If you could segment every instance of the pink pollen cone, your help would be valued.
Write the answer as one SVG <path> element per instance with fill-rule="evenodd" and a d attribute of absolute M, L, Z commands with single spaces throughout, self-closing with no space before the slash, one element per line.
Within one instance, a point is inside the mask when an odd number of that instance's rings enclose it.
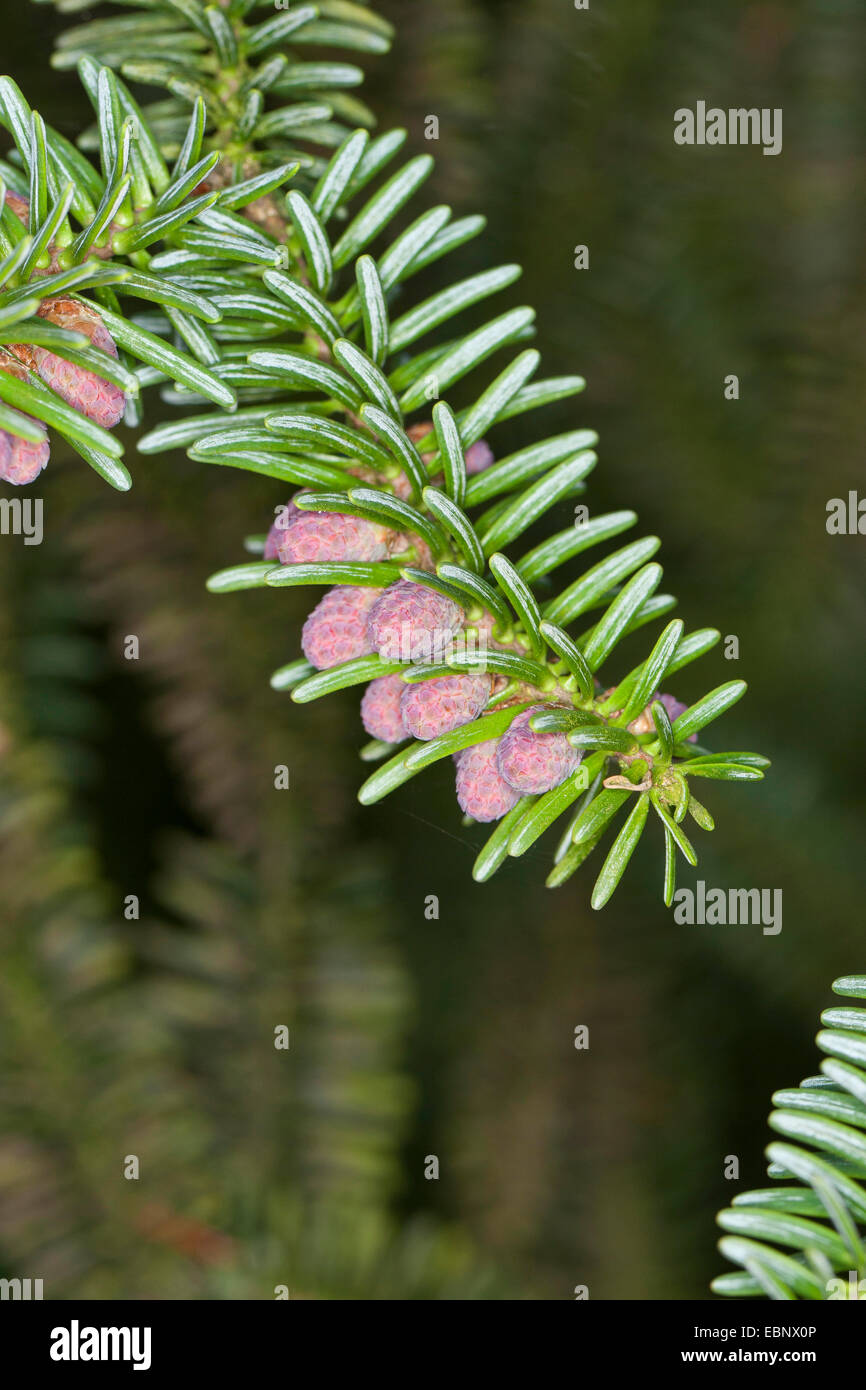
<path fill-rule="evenodd" d="M 401 697 L 406 687 L 398 675 L 391 674 L 374 679 L 367 687 L 361 702 L 361 712 L 364 728 L 372 737 L 388 743 L 398 743 L 408 737 L 401 714 Z"/>
<path fill-rule="evenodd" d="M 519 713 L 499 740 L 497 763 L 500 774 L 513 788 L 523 794 L 539 794 L 557 786 L 577 768 L 582 755 L 575 750 L 563 733 L 536 733 L 530 727 L 529 720 L 547 706 L 537 705 Z"/>
<path fill-rule="evenodd" d="M 458 803 L 465 814 L 480 822 L 489 822 L 500 819 L 520 801 L 520 794 L 503 779 L 498 770 L 496 756 L 498 740 L 492 739 L 472 746 L 464 750 L 458 760 L 456 772 L 456 787 Z"/>
<path fill-rule="evenodd" d="M 429 740 L 451 731 L 477 718 L 486 707 L 492 689 L 492 681 L 489 675 L 454 674 L 430 679 L 411 685 L 405 683 L 401 703 L 401 715 L 407 731 L 420 740 Z"/>
<path fill-rule="evenodd" d="M 372 647 L 386 660 L 401 661 L 433 661 L 447 653 L 450 639 L 463 623 L 463 611 L 458 604 L 434 590 L 407 580 L 401 580 L 387 588 L 372 609 L 368 621 L 368 632 Z"/>
<path fill-rule="evenodd" d="M 328 590 L 305 621 L 302 633 L 302 648 L 308 661 L 318 669 L 323 670 L 370 653 L 371 649 L 366 636 L 366 619 L 370 608 L 381 593 L 379 589 L 356 586 L 339 586 Z"/>
<path fill-rule="evenodd" d="M 278 547 L 278 557 L 282 565 L 309 562 L 346 561 L 371 562 L 386 559 L 389 530 L 365 519 L 339 513 L 307 511 L 299 511 L 285 529 Z"/>

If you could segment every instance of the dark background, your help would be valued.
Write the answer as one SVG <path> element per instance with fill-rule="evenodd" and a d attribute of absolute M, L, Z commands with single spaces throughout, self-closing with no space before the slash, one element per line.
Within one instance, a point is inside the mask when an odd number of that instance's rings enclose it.
<path fill-rule="evenodd" d="M 357 807 L 359 727 L 352 693 L 300 708 L 268 689 L 267 675 L 294 655 L 307 601 L 300 591 L 208 597 L 205 576 L 242 557 L 241 535 L 261 530 L 279 497 L 267 481 L 167 456 L 130 457 L 136 485 L 120 497 L 57 446 L 44 479 L 46 543 L 0 539 L 0 869 L 2 873 L 0 1239 L 2 1273 L 45 1278 L 45 1297 L 270 1298 L 281 1283 L 296 1297 L 568 1299 L 584 1283 L 593 1298 L 700 1298 L 720 1266 L 712 1214 L 732 1196 L 724 1158 L 738 1154 L 745 1183 L 760 1183 L 770 1094 L 816 1069 L 812 1039 L 834 975 L 863 970 L 863 537 L 827 536 L 826 501 L 863 485 L 865 13 L 855 2 L 703 5 L 655 0 L 577 11 L 565 0 L 381 5 L 399 27 L 391 56 L 369 60 L 365 100 L 439 160 L 425 197 L 490 219 L 453 274 L 516 259 L 525 267 L 518 300 L 536 305 L 546 373 L 583 372 L 587 393 L 547 412 L 544 428 L 596 427 L 602 440 L 587 499 L 593 511 L 629 506 L 662 538 L 665 579 L 688 626 L 714 625 L 740 639 L 739 662 L 716 652 L 681 677 L 685 700 L 732 676 L 748 680 L 751 692 L 725 719 L 718 746 L 761 749 L 775 764 L 764 784 L 707 793 L 719 827 L 680 881 L 784 890 L 784 930 L 678 926 L 660 902 L 661 844 L 648 835 L 612 904 L 593 914 L 582 874 L 554 894 L 543 887 L 552 852 L 547 840 L 481 887 L 469 877 L 479 833 L 461 827 L 447 770 L 427 774 L 372 810 Z M 48 71 L 52 37 L 67 23 L 47 7 L 4 2 L 4 66 L 51 121 L 72 138 L 90 114 L 73 76 Z M 672 112 L 702 99 L 710 105 L 784 108 L 784 149 L 676 147 Z M 274 764 L 290 765 L 292 791 L 273 791 Z M 525 437 L 504 427 L 492 442 L 502 454 Z M 140 661 L 122 659 L 124 635 L 140 636 Z M 272 1048 L 277 1024 L 291 1027 L 290 1052 Z M 572 269 L 575 244 L 589 245 L 590 270 Z M 139 1156 L 141 1180 L 123 1181 L 125 1155 Z M 574 1051 L 575 1025 L 589 1025 L 590 1051 Z M 124 921 L 124 898 L 140 896 L 141 920 Z M 426 115 L 440 117 L 439 144 L 424 141 Z M 440 1181 L 424 1180 L 425 1155 L 440 1158 Z M 740 400 L 723 399 L 727 374 L 739 375 Z M 440 920 L 424 920 L 426 895 L 439 895 Z"/>

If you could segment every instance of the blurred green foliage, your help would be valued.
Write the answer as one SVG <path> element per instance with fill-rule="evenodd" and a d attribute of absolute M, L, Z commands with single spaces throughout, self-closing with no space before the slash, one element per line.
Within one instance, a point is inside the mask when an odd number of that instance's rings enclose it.
<path fill-rule="evenodd" d="M 270 1298 L 281 1283 L 297 1298 L 567 1298 L 583 1283 L 593 1298 L 701 1298 L 718 1266 L 712 1216 L 732 1195 L 724 1157 L 739 1154 L 744 1183 L 760 1186 L 769 1094 L 811 1070 L 813 1020 L 833 976 L 862 969 L 864 613 L 862 538 L 827 536 L 825 503 L 863 480 L 865 15 L 849 0 L 697 6 L 649 0 L 579 12 L 558 0 L 389 4 L 380 7 L 399 27 L 392 56 L 369 61 L 366 97 L 385 127 L 404 123 L 421 151 L 427 114 L 440 117 L 433 196 L 490 216 L 489 232 L 464 253 L 466 272 L 519 259 L 549 372 L 585 372 L 590 386 L 549 428 L 597 427 L 601 459 L 586 497 L 592 510 L 631 505 L 666 540 L 661 557 L 688 626 L 711 622 L 740 640 L 739 661 L 713 655 L 718 679 L 747 678 L 751 696 L 728 717 L 727 742 L 772 756 L 773 775 L 748 794 L 718 786 L 708 804 L 724 803 L 724 843 L 708 840 L 693 881 L 784 890 L 784 930 L 678 926 L 659 903 L 656 857 L 640 845 L 632 873 L 604 913 L 592 914 L 579 881 L 552 895 L 542 888 L 553 849 L 545 842 L 483 887 L 468 880 L 479 833 L 460 826 L 447 768 L 362 815 L 354 802 L 361 734 L 352 692 L 298 710 L 266 687 L 266 674 L 295 654 L 305 598 L 295 590 L 211 599 L 202 584 L 284 500 L 267 481 L 161 456 L 136 467 L 133 493 L 118 498 L 57 452 L 44 482 L 46 542 L 39 548 L 0 536 L 0 872 L 3 878 L 0 1075 L 0 1261 L 4 1272 L 44 1278 L 46 1297 Z M 47 73 L 46 33 L 60 21 L 43 7 L 18 10 L 6 66 L 67 136 L 89 119 L 73 77 Z M 673 111 L 697 102 L 784 109 L 784 152 L 674 146 Z M 273 790 L 274 765 L 290 767 L 291 790 Z M 124 1155 L 140 1157 L 140 1181 L 123 1180 Z M 140 636 L 140 660 L 123 660 L 124 635 Z M 590 270 L 573 270 L 574 245 L 590 247 Z M 124 920 L 124 897 L 140 895 L 141 920 Z M 290 1051 L 274 1051 L 273 1029 L 290 1027 Z M 723 399 L 727 374 L 740 376 L 740 400 Z M 589 1051 L 574 1050 L 577 1025 L 590 1027 Z M 424 1179 L 426 1156 L 439 1156 L 440 1180 Z M 439 920 L 424 919 L 426 895 L 439 897 Z"/>

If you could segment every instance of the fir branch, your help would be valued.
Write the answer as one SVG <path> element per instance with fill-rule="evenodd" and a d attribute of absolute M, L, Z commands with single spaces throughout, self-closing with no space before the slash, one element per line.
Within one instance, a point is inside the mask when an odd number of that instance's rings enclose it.
<path fill-rule="evenodd" d="M 529 384 L 540 363 L 535 351 L 520 351 L 473 400 L 454 411 L 438 400 L 430 423 L 414 418 L 428 386 L 455 385 L 490 356 L 522 337 L 532 318 L 530 310 L 509 310 L 447 346 L 408 359 L 390 346 L 390 304 L 411 274 L 418 257 L 415 228 L 436 237 L 423 214 L 374 258 L 368 250 L 413 194 L 425 167 L 412 159 L 354 211 L 336 244 L 312 203 L 292 193 L 297 241 L 289 243 L 298 280 L 249 267 L 244 273 L 287 302 L 300 318 L 286 346 L 251 347 L 237 383 L 246 418 L 233 429 L 212 415 L 159 427 L 140 442 L 143 451 L 156 451 L 194 436 L 193 458 L 247 468 L 306 487 L 294 504 L 299 512 L 354 518 L 363 525 L 384 528 L 389 561 L 414 546 L 423 564 L 401 571 L 415 583 L 440 587 L 461 592 L 466 625 L 489 621 L 502 654 L 489 653 L 477 669 L 521 683 L 525 695 L 573 708 L 607 726 L 605 733 L 573 732 L 568 740 L 582 751 L 597 747 L 610 756 L 607 786 L 622 778 L 640 796 L 650 795 L 658 817 L 690 862 L 695 854 L 674 816 L 684 814 L 691 798 L 679 766 L 696 755 L 688 740 L 744 692 L 739 682 L 702 697 L 665 742 L 664 706 L 656 729 L 648 708 L 665 677 L 708 649 L 701 635 L 668 628 L 626 680 L 596 686 L 594 673 L 609 664 L 621 639 L 669 612 L 674 600 L 656 593 L 662 569 L 648 562 L 660 543 L 652 536 L 620 548 L 540 604 L 522 570 L 539 577 L 634 522 L 632 512 L 594 519 L 585 536 L 578 526 L 560 534 L 550 555 L 538 546 L 513 563 L 502 553 L 561 501 L 580 494 L 596 459 L 592 431 L 574 431 L 530 445 L 468 478 L 465 460 L 482 436 L 517 413 L 583 388 L 582 378 L 534 388 Z M 386 585 L 397 578 L 381 560 L 372 565 L 326 554 L 314 565 L 282 552 L 280 566 L 246 564 L 211 577 L 213 591 L 303 583 Z M 561 790 L 551 788 L 541 805 L 524 808 L 531 835 L 520 819 L 512 825 L 511 853 L 523 853 L 549 824 L 548 806 L 561 815 L 569 808 Z M 410 745 L 370 778 L 360 793 L 365 802 L 399 786 L 423 766 Z M 436 296 L 414 319 L 418 335 L 466 308 L 462 293 Z M 373 668 L 341 673 L 338 669 L 295 688 L 294 699 L 305 700 L 367 676 Z M 695 764 L 684 774 L 759 780 L 764 759 L 746 773 L 733 758 Z M 617 883 L 636 841 L 629 838 L 629 855 L 612 850 L 594 903 L 600 907 Z M 575 639 L 562 629 L 600 605 L 602 614 Z M 313 464 L 342 473 L 337 489 L 322 485 L 309 470 Z M 350 151 L 349 140 L 323 176 L 322 186 L 332 186 Z M 289 388 L 303 399 L 272 410 L 266 402 Z M 579 866 L 575 860 L 556 865 L 549 882 L 555 886 Z M 511 273 L 486 282 L 490 294 L 514 280 Z M 331 208 L 331 216 L 352 197 L 349 181 Z M 493 861 L 484 852 L 476 873 L 487 878 Z M 588 786 L 576 779 L 571 802 Z M 674 882 L 669 873 L 665 894 L 671 902 Z M 634 737 L 626 728 L 643 717 Z M 357 487 L 351 474 L 374 486 Z"/>
<path fill-rule="evenodd" d="M 206 108 L 205 147 L 224 156 L 219 180 L 229 186 L 286 162 L 301 162 L 307 186 L 319 176 L 323 163 L 320 150 L 338 146 L 353 127 L 372 127 L 375 117 L 354 93 L 365 75 L 357 63 L 346 59 L 387 53 L 393 33 L 390 24 L 365 6 L 344 0 L 318 0 L 314 3 L 284 3 L 276 8 L 259 0 L 222 0 L 215 5 L 196 0 L 147 0 L 133 16 L 121 4 L 122 17 L 98 19 L 70 28 L 60 38 L 51 64 L 65 70 L 89 58 L 136 83 L 168 92 L 142 112 L 157 135 L 163 152 L 173 157 L 182 147 L 190 103 L 201 101 Z M 264 192 L 255 210 L 254 217 L 267 220 L 273 211 Z M 97 148 L 100 136 L 95 127 L 83 136 L 83 148 Z M 341 49 L 346 57 L 330 56 Z"/>
<path fill-rule="evenodd" d="M 775 1300 L 862 1300 L 866 1284 L 866 1009 L 847 1004 L 824 1010 L 816 1043 L 824 1056 L 819 1075 L 806 1078 L 798 1088 L 776 1092 L 769 1125 L 780 1138 L 767 1146 L 768 1176 L 777 1181 L 770 1188 L 737 1194 L 731 1207 L 719 1213 L 717 1222 L 726 1233 L 719 1243 L 721 1253 L 744 1272 L 722 1274 L 712 1282 L 713 1292 L 732 1297 L 765 1297 Z M 837 978 L 831 989 L 845 1000 L 866 1000 L 866 975 Z"/>
<path fill-rule="evenodd" d="M 555 887 L 579 867 L 629 801 L 638 798 L 607 854 L 592 897 L 597 908 L 609 899 L 647 823 L 660 821 L 666 856 L 664 900 L 672 902 L 676 851 L 697 863 L 683 820 L 711 829 L 713 820 L 691 793 L 693 778 L 758 781 L 767 762 L 757 755 L 714 754 L 694 743 L 698 733 L 744 693 L 742 681 L 710 690 L 687 709 L 660 685 L 717 639 L 669 624 L 625 678 L 610 668 L 625 637 L 669 614 L 676 600 L 659 592 L 658 538 L 632 540 L 551 593 L 551 571 L 632 524 L 632 512 L 594 519 L 586 535 L 574 526 L 512 560 L 507 552 L 559 504 L 582 495 L 596 460 L 592 430 L 545 438 L 493 463 L 486 437 L 517 415 L 581 391 L 583 377 L 538 380 L 539 353 L 524 346 L 535 330 L 533 309 L 518 305 L 457 331 L 451 320 L 512 284 L 520 270 L 512 265 L 461 280 L 414 305 L 405 303 L 410 279 L 481 231 L 482 219 L 453 220 L 450 208 L 409 212 L 433 165 L 426 154 L 394 166 L 404 135 L 341 130 L 334 155 L 315 167 L 316 181 L 282 194 L 286 168 L 269 191 L 269 215 L 255 224 L 236 213 L 245 194 L 261 187 L 239 158 L 223 160 L 218 203 L 191 187 L 197 159 L 206 185 L 215 175 L 204 153 L 209 141 L 227 153 L 226 121 L 246 152 L 264 138 L 270 157 L 288 155 L 285 132 L 316 127 L 310 104 L 265 111 L 261 89 L 232 105 L 202 74 L 232 72 L 247 57 L 321 22 L 298 8 L 256 30 L 245 24 L 252 7 L 233 4 L 220 16 L 195 4 L 183 8 L 193 65 L 179 76 L 151 74 L 194 108 L 177 156 L 175 195 L 158 176 L 160 214 L 152 220 L 171 244 L 151 259 L 150 270 L 217 304 L 219 320 L 205 329 L 171 306 L 127 331 L 127 341 L 151 351 L 149 381 L 168 370 L 176 382 L 162 393 L 171 404 L 204 402 L 196 383 L 160 361 L 158 343 L 179 334 L 241 408 L 234 427 L 211 413 L 158 427 L 138 442 L 144 453 L 188 443 L 195 459 L 256 472 L 300 486 L 285 535 L 271 533 L 265 549 L 280 565 L 246 563 L 212 577 L 212 591 L 311 584 L 343 586 L 321 604 L 354 603 L 357 645 L 312 662 L 334 669 L 292 682 L 294 699 L 307 700 L 391 667 L 355 661 L 371 651 L 363 632 L 375 588 L 404 584 L 409 606 L 447 604 L 465 633 L 491 639 L 480 663 L 464 651 L 409 657 L 405 683 L 419 687 L 399 700 L 424 705 L 441 688 L 470 700 L 458 722 L 476 733 L 426 725 L 420 743 L 401 747 L 362 787 L 361 800 L 378 800 L 439 756 L 461 750 L 498 796 L 480 818 L 500 816 L 513 805 L 514 787 L 535 797 L 509 820 L 509 838 L 481 855 L 475 874 L 486 879 L 507 854 L 522 855 L 558 817 L 572 817 L 548 882 Z M 133 111 L 127 89 L 81 49 L 71 46 L 98 113 L 103 167 L 124 144 L 118 118 Z M 555 757 L 547 780 L 510 782 L 502 772 L 502 749 L 525 724 L 524 752 Z M 111 30 L 87 31 L 104 58 L 130 70 L 117 45 L 131 43 L 134 21 L 121 34 L 113 20 Z M 153 170 L 174 146 L 165 129 L 155 125 L 143 143 Z M 503 355 L 480 393 L 466 399 L 464 380 Z M 147 224 L 121 233 L 126 250 L 146 244 Z M 339 6 L 327 18 L 345 24 L 353 7 Z M 586 614 L 594 614 L 589 628 L 568 632 Z M 352 21 L 375 31 L 377 22 L 354 14 Z M 125 331 L 109 310 L 109 328 Z"/>
<path fill-rule="evenodd" d="M 101 149 L 99 170 L 42 121 L 10 78 L 0 78 L 0 123 L 13 138 L 9 160 L 0 161 L 0 470 L 8 482 L 30 483 L 48 460 L 47 428 L 55 428 L 100 475 L 122 491 L 130 486 L 130 476 L 119 459 L 123 446 L 110 432 L 125 412 L 128 423 L 135 423 L 140 383 L 147 370 L 161 372 L 230 410 L 236 403 L 235 393 L 210 370 L 211 361 L 199 346 L 221 313 L 208 297 L 178 285 L 170 274 L 153 273 L 147 246 L 163 242 L 217 201 L 218 192 L 189 199 L 189 180 L 183 168 L 170 173 L 146 128 L 139 125 L 123 88 L 108 71 L 84 64 L 83 68 L 100 115 Z M 149 301 L 164 308 L 185 341 L 180 348 L 156 339 L 123 311 L 126 298 Z"/>

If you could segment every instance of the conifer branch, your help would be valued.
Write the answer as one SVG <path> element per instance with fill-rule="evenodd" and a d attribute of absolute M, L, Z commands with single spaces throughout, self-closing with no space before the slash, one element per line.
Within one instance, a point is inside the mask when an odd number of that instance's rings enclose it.
<path fill-rule="evenodd" d="M 818 1075 L 805 1078 L 798 1087 L 777 1091 L 768 1124 L 778 1137 L 766 1149 L 773 1187 L 738 1194 L 716 1220 L 725 1233 L 718 1246 L 723 1256 L 743 1270 L 719 1275 L 711 1286 L 716 1293 L 732 1297 L 766 1297 L 772 1300 L 862 1300 L 866 1293 L 866 1010 L 852 1001 L 866 1000 L 866 975 L 837 978 L 831 989 L 848 1002 L 823 1011 L 816 1044 L 824 1056 Z"/>
<path fill-rule="evenodd" d="M 517 416 L 581 392 L 583 377 L 542 378 L 531 307 L 486 308 L 521 272 L 509 265 L 461 278 L 425 299 L 411 294 L 411 279 L 482 231 L 483 219 L 415 205 L 433 164 L 426 154 L 397 162 L 406 132 L 371 137 L 365 125 L 340 129 L 291 99 L 301 82 L 315 83 L 291 44 L 334 40 L 367 52 L 388 46 L 386 29 L 370 12 L 340 3 L 295 7 L 257 27 L 244 0 L 221 8 L 156 2 L 141 17 L 102 21 L 66 36 L 58 62 L 76 62 L 96 108 L 104 177 L 112 184 L 132 98 L 112 67 L 140 80 L 151 34 L 149 79 L 170 91 L 169 105 L 133 113 L 147 133 L 133 175 L 148 177 L 160 211 L 149 220 L 162 237 L 147 270 L 215 307 L 218 321 L 204 325 L 166 302 L 129 325 L 107 307 L 107 329 L 152 357 L 139 382 L 169 378 L 162 397 L 188 409 L 209 404 L 204 386 L 161 360 L 154 344 L 180 340 L 238 408 L 232 420 L 210 409 L 170 421 L 139 438 L 143 453 L 185 446 L 193 460 L 255 472 L 297 490 L 265 538 L 248 537 L 246 561 L 212 577 L 213 592 L 312 584 L 330 588 L 304 625 L 304 662 L 291 661 L 273 676 L 273 685 L 303 703 L 352 684 L 366 684 L 361 716 L 373 739 L 361 756 L 381 763 L 360 789 L 367 804 L 400 787 L 433 762 L 456 755 L 458 800 L 470 819 L 500 822 L 474 868 L 483 881 L 511 856 L 521 856 L 559 819 L 565 823 L 548 884 L 566 882 L 620 820 L 591 894 L 597 909 L 609 900 L 648 825 L 665 848 L 664 899 L 672 903 L 677 857 L 698 862 L 684 822 L 712 830 L 713 818 L 693 793 L 701 780 L 759 781 L 768 762 L 757 753 L 715 753 L 697 737 L 744 694 L 744 682 L 727 681 L 686 705 L 661 687 L 719 640 L 714 628 L 688 634 L 670 615 L 677 600 L 661 591 L 656 536 L 629 541 L 575 573 L 572 560 L 631 529 L 637 517 L 626 510 L 569 524 L 527 549 L 527 534 L 585 493 L 596 460 L 594 431 L 579 427 L 501 455 L 502 427 Z M 624 674 L 617 666 L 622 640 L 660 619 L 642 661 Z M 149 236 L 147 220 L 120 232 L 120 250 L 135 256 Z M 265 79 L 249 65 L 265 52 L 285 62 Z M 310 156 L 285 141 L 290 130 L 318 149 Z M 172 45 L 180 56 L 169 73 L 164 52 Z M 252 210 L 268 198 L 265 218 Z"/>

